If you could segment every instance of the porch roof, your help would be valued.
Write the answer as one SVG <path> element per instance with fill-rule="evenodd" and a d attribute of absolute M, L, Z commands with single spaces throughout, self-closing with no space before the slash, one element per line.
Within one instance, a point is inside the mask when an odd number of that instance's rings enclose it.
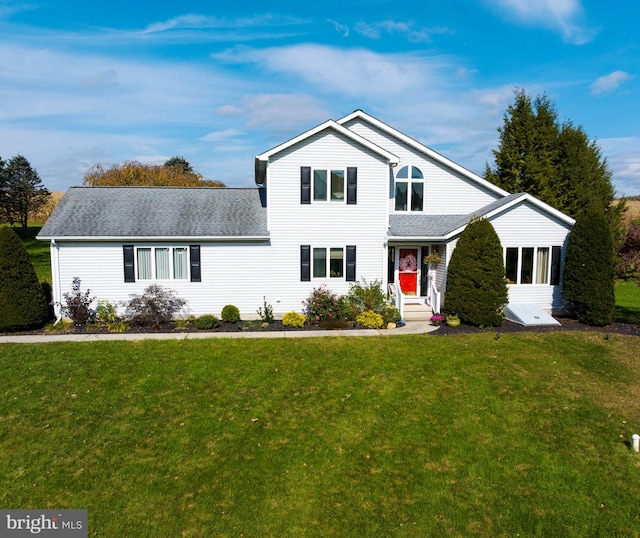
<path fill-rule="evenodd" d="M 466 214 L 440 215 L 429 215 L 406 213 L 392 214 L 389 218 L 390 225 L 388 233 L 389 239 L 404 240 L 414 239 L 427 240 L 447 240 L 459 233 L 473 217 L 489 217 L 507 209 L 517 203 L 524 201 L 529 201 L 547 212 L 565 219 L 573 223 L 572 219 L 525 193 L 516 193 L 500 198 L 473 212 Z"/>
<path fill-rule="evenodd" d="M 469 219 L 469 215 L 434 215 L 412 214 L 393 214 L 389 216 L 390 227 L 388 233 L 389 239 L 405 239 L 418 238 L 430 240 L 444 240 L 452 232 L 465 225 Z"/>

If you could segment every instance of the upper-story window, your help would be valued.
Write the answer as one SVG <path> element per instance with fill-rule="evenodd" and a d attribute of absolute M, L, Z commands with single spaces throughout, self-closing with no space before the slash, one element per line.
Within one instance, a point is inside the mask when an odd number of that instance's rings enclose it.
<path fill-rule="evenodd" d="M 415 166 L 403 166 L 397 172 L 395 178 L 395 211 L 423 211 L 424 195 L 424 176 L 421 170 Z"/>
<path fill-rule="evenodd" d="M 300 200 L 301 204 L 311 204 L 312 202 L 324 202 L 329 201 L 346 203 L 348 205 L 353 205 L 357 204 L 357 167 L 335 168 L 312 168 L 308 166 L 304 166 L 300 168 Z"/>
<path fill-rule="evenodd" d="M 313 201 L 344 201 L 345 195 L 345 169 L 313 169 Z"/>

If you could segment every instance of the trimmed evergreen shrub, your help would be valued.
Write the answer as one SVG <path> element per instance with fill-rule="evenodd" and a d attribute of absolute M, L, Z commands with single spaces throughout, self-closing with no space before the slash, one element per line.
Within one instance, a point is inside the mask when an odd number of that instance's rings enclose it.
<path fill-rule="evenodd" d="M 507 302 L 508 298 L 502 247 L 498 236 L 490 222 L 485 219 L 473 218 L 459 237 L 448 267 L 445 301 L 445 311 L 450 314 L 457 314 L 462 321 L 477 326 L 499 326 L 504 320 L 504 306 Z"/>
<path fill-rule="evenodd" d="M 219 324 L 219 320 L 216 316 L 207 314 L 201 316 L 196 319 L 194 323 L 197 328 L 201 330 L 210 330 L 216 328 Z"/>
<path fill-rule="evenodd" d="M 614 272 L 612 240 L 610 229 L 605 216 L 600 213 L 589 213 L 577 219 L 568 239 L 563 278 L 563 290 L 566 297 L 572 304 L 579 321 L 590 325 L 601 326 L 609 324 L 613 321 L 615 313 Z"/>
<path fill-rule="evenodd" d="M 12 227 L 1 227 L 0 232 L 0 331 L 11 331 L 24 330 L 44 326 L 49 318 L 49 309 L 43 288 L 38 279 L 25 247 L 15 232 Z"/>
<path fill-rule="evenodd" d="M 283 315 L 282 324 L 285 326 L 302 328 L 306 321 L 306 315 L 293 311 L 289 311 Z"/>
<path fill-rule="evenodd" d="M 235 323 L 240 321 L 240 314 L 239 310 L 236 306 L 232 305 L 227 305 L 222 308 L 221 314 L 221 318 L 223 322 L 230 323 Z"/>

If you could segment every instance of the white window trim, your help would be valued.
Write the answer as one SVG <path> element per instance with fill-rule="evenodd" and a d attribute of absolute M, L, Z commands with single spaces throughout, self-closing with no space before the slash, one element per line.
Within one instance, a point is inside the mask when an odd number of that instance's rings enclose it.
<path fill-rule="evenodd" d="M 170 246 L 166 245 L 163 246 L 159 245 L 138 245 L 134 247 L 135 253 L 134 257 L 135 271 L 135 276 L 137 281 L 149 282 L 154 281 L 167 281 L 190 282 L 189 245 L 174 245 Z M 156 249 L 169 249 L 169 278 L 158 278 L 156 268 Z M 138 249 L 151 249 L 151 278 L 142 278 L 139 276 Z M 186 269 L 185 278 L 175 278 L 174 253 L 175 249 L 186 249 Z"/>
<path fill-rule="evenodd" d="M 327 203 L 338 204 L 342 203 L 346 205 L 347 193 L 347 166 L 339 166 L 323 167 L 319 166 L 317 167 L 311 167 L 311 193 L 310 198 L 312 204 L 329 204 Z M 327 171 L 327 200 L 315 200 L 315 171 Z M 341 171 L 343 174 L 343 195 L 341 199 L 332 199 L 331 194 L 331 171 Z"/>
<path fill-rule="evenodd" d="M 505 271 L 506 273 L 507 253 L 507 249 L 517 249 L 518 253 L 516 272 L 517 279 L 515 283 L 506 282 L 508 286 L 524 286 L 528 287 L 535 286 L 553 286 L 549 283 L 551 282 L 552 258 L 553 246 L 559 246 L 557 245 L 540 245 L 536 246 L 528 245 L 521 245 L 517 246 L 505 246 L 503 249 L 503 262 L 505 266 Z M 533 248 L 533 254 L 532 283 L 521 283 L 522 261 L 522 249 Z M 548 249 L 547 262 L 547 275 L 546 282 L 542 283 L 537 283 L 537 258 L 539 249 Z"/>
<path fill-rule="evenodd" d="M 346 245 L 338 246 L 331 246 L 327 247 L 311 245 L 311 281 L 323 281 L 328 280 L 337 281 L 346 279 Z M 334 276 L 331 276 L 330 263 L 330 257 L 331 249 L 340 249 L 342 252 L 342 275 L 338 277 Z M 323 277 L 318 277 L 314 276 L 315 270 L 314 263 L 315 265 L 314 251 L 317 249 L 323 249 L 325 252 L 325 259 L 326 275 Z"/>

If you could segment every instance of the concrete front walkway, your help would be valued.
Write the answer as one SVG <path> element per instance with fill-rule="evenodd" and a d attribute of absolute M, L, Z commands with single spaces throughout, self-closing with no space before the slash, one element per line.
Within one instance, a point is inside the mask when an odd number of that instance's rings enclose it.
<path fill-rule="evenodd" d="M 219 332 L 167 333 L 119 333 L 97 334 L 16 335 L 12 336 L 8 335 L 0 336 L 0 343 L 41 343 L 71 341 L 76 342 L 99 341 L 130 340 L 130 341 L 152 339 L 156 340 L 179 339 L 226 338 L 296 338 L 319 337 L 370 336 L 390 336 L 406 334 L 422 334 L 431 332 L 439 329 L 426 321 L 409 321 L 404 327 L 388 330 L 365 329 L 343 330 L 284 331 L 269 331 L 261 332 L 257 331 Z"/>

